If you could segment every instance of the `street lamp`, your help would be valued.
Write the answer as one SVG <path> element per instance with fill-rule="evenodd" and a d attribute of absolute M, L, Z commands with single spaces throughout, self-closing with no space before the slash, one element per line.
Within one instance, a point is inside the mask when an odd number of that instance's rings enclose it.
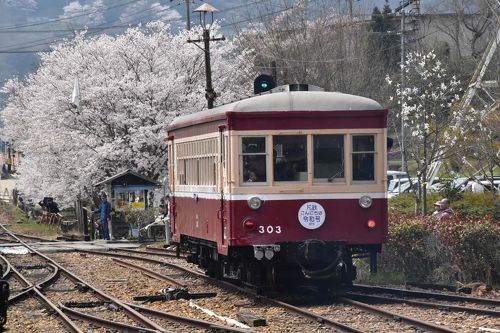
<path fill-rule="evenodd" d="M 226 40 L 224 36 L 216 38 L 210 38 L 210 29 L 213 23 L 213 16 L 214 12 L 218 12 L 217 8 L 205 3 L 192 12 L 200 12 L 200 23 L 203 27 L 203 34 L 202 39 L 192 40 L 188 40 L 189 44 L 190 43 L 204 42 L 204 48 L 198 47 L 204 51 L 205 55 L 206 83 L 206 92 L 205 96 L 207 100 L 209 109 L 213 108 L 215 97 L 216 99 L 217 95 L 212 86 L 211 70 L 210 55 L 210 41 L 221 41 Z M 210 23 L 207 28 L 207 21 L 206 19 L 207 13 L 211 13 L 211 19 Z"/>

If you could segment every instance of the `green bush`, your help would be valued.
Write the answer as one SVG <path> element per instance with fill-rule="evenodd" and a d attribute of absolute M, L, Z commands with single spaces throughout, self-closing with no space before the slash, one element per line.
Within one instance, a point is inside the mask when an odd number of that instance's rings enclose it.
<path fill-rule="evenodd" d="M 475 219 L 456 217 L 440 221 L 427 217 L 418 217 L 401 215 L 392 213 L 389 217 L 389 241 L 384 247 L 379 259 L 379 270 L 382 275 L 392 272 L 396 275 L 402 275 L 406 281 L 412 281 L 438 283 L 452 283 L 458 281 L 465 283 L 478 281 L 493 284 L 500 284 L 500 225 L 490 218 Z"/>
<path fill-rule="evenodd" d="M 478 223 L 474 224 L 467 224 L 458 231 L 456 242 L 454 245 L 460 261 L 459 263 L 463 275 L 462 279 L 468 281 L 483 281 L 488 283 L 499 282 L 494 280 L 500 277 L 500 228 L 491 225 L 487 223 Z"/>
<path fill-rule="evenodd" d="M 415 199 L 413 195 L 408 193 L 404 193 L 394 197 L 389 200 L 388 203 L 390 211 L 400 214 L 411 215 L 415 214 Z"/>
<path fill-rule="evenodd" d="M 451 202 L 451 207 L 458 216 L 466 218 L 482 218 L 488 216 L 498 216 L 495 214 L 500 214 L 499 210 L 499 206 L 496 206 L 491 193 L 487 192 L 488 193 L 462 193 L 460 200 L 455 201 L 449 198 Z M 392 198 L 389 201 L 389 207 L 391 211 L 398 214 L 411 215 L 415 214 L 415 199 L 413 195 L 405 193 Z M 444 196 L 436 193 L 429 193 L 427 196 L 427 205 L 429 214 L 431 214 L 433 210 L 433 204 Z"/>
<path fill-rule="evenodd" d="M 411 218 L 400 216 L 395 219 L 393 215 L 389 230 L 389 242 L 384 248 L 380 257 L 380 269 L 382 273 L 402 274 L 406 281 L 433 282 L 449 283 L 452 278 L 452 274 L 449 274 L 452 261 L 449 249 L 441 243 L 436 234 L 419 218 Z"/>
<path fill-rule="evenodd" d="M 135 227 L 142 228 L 149 224 L 154 222 L 155 218 L 155 215 L 158 213 L 156 209 L 147 209 L 145 210 L 130 210 L 125 212 L 125 221 L 130 225 Z"/>
<path fill-rule="evenodd" d="M 491 193 L 487 192 L 485 193 L 464 193 L 463 198 L 456 202 L 452 202 L 451 206 L 455 211 L 458 216 L 472 218 L 481 218 L 489 215 L 493 215 L 495 211 L 495 204 Z"/>

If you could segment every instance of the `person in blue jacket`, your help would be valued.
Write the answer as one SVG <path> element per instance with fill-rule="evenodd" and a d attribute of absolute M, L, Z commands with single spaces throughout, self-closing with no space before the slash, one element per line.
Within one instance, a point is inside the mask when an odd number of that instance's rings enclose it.
<path fill-rule="evenodd" d="M 109 223 L 111 223 L 111 206 L 109 202 L 107 200 L 107 195 L 103 192 L 100 197 L 101 197 L 102 202 L 98 210 L 100 218 L 100 224 L 102 233 L 105 240 L 110 240 L 109 229 Z"/>

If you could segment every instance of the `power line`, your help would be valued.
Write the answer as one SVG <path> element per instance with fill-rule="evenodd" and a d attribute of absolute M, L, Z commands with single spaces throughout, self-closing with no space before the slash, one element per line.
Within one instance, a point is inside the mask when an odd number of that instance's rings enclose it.
<path fill-rule="evenodd" d="M 70 36 L 70 34 L 62 34 L 64 35 L 53 36 L 45 38 L 40 40 L 26 42 L 19 44 L 15 44 L 7 46 L 7 49 L 0 50 L 0 53 L 16 53 L 16 51 L 23 51 L 19 53 L 31 53 L 46 52 L 50 52 L 50 50 L 19 50 L 24 48 L 36 46 L 45 45 L 52 43 L 58 42 Z M 76 29 L 72 30 L 68 29 L 62 29 L 62 31 L 66 31 L 75 33 L 77 31 L 91 31 L 86 35 L 93 35 L 106 30 L 117 28 L 131 28 L 138 25 L 142 23 L 140 22 L 137 24 L 122 25 L 108 26 L 98 26 L 89 28 L 81 29 Z M 141 13 L 152 10 L 162 5 L 156 5 L 144 10 L 143 10 L 127 15 L 121 17 L 123 18 L 131 17 Z M 170 10 L 170 7 L 158 11 L 154 14 L 156 14 Z M 172 20 L 168 20 L 165 22 L 174 22 L 177 20 L 173 19 Z M 148 15 L 138 18 L 140 19 L 148 17 Z M 138 19 L 135 19 L 129 22 L 135 22 Z M 42 42 L 47 41 L 49 42 Z"/>
<path fill-rule="evenodd" d="M 132 0 L 127 2 L 113 6 L 107 7 L 101 10 L 97 9 L 90 11 L 82 12 L 82 13 L 70 16 L 57 18 L 48 20 L 48 21 L 32 23 L 28 24 L 8 26 L 0 26 L 0 31 L 9 30 L 28 27 L 37 26 L 63 21 L 69 20 L 80 17 L 101 12 L 105 12 L 115 8 L 121 7 L 135 2 L 142 1 L 140 0 Z"/>
<path fill-rule="evenodd" d="M 274 55 L 267 54 L 260 52 L 258 54 L 262 56 L 276 60 L 280 60 L 288 62 L 305 63 L 338 63 L 353 60 L 358 60 L 363 58 L 361 57 L 347 57 L 334 59 L 322 60 L 309 60 L 297 59 L 283 58 L 279 58 Z M 375 55 L 380 52 L 399 48 L 400 46 L 399 44 L 386 48 L 377 50 L 372 53 L 368 53 L 368 55 Z M 432 35 L 440 32 L 442 30 L 439 28 L 418 38 L 423 39 Z M 301 66 L 299 65 L 295 66 L 284 66 L 280 68 L 291 68 Z M 443 27 L 448 28 L 454 25 L 454 23 L 449 24 Z"/>

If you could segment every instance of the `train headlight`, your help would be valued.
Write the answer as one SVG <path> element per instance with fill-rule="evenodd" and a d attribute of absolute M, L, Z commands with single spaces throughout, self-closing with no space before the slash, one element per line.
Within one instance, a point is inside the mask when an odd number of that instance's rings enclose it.
<path fill-rule="evenodd" d="M 258 197 L 254 196 L 256 197 L 253 197 L 249 198 L 247 202 L 250 209 L 254 210 L 258 210 L 262 205 L 262 200 Z"/>
<path fill-rule="evenodd" d="M 371 207 L 372 203 L 372 198 L 369 196 L 363 195 L 359 200 L 359 205 L 363 208 L 367 208 Z"/>

